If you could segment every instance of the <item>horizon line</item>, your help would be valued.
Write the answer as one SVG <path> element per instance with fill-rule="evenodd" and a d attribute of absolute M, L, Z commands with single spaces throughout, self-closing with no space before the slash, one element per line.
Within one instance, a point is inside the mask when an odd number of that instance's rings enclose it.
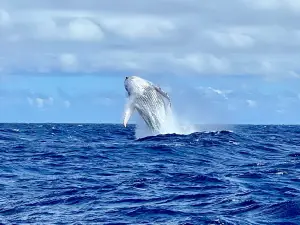
<path fill-rule="evenodd" d="M 95 125 L 123 125 L 122 123 L 110 122 L 0 122 L 0 126 L 2 124 L 61 124 L 88 125 L 94 124 Z M 291 126 L 300 125 L 300 123 L 197 123 L 193 124 L 189 124 L 192 125 L 215 125 L 280 125 Z M 128 126 L 136 125 L 136 123 L 129 123 Z M 186 124 L 182 124 L 183 126 Z"/>

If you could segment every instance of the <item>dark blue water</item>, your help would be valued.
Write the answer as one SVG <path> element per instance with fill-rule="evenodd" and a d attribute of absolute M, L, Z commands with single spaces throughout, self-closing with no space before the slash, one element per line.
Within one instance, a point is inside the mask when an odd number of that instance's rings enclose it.
<path fill-rule="evenodd" d="M 6 224 L 187 224 L 300 224 L 300 126 L 233 126 L 230 131 L 206 132 L 194 133 L 190 135 L 166 135 L 135 140 L 134 135 L 134 127 L 124 128 L 120 125 L 83 125 L 43 124 L 1 124 L 0 132 L 0 223 Z"/>

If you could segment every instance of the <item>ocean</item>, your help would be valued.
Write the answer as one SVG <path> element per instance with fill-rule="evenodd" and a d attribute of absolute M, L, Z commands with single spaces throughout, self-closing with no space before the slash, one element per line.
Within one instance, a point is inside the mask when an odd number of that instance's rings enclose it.
<path fill-rule="evenodd" d="M 209 130 L 184 135 L 168 134 L 135 139 L 135 125 L 125 128 L 119 124 L 0 124 L 0 224 L 7 224 L 178 224 L 182 225 L 195 224 L 255 224 L 259 225 L 268 224 L 300 224 L 300 126 L 276 125 L 232 125 L 229 129 Z"/>

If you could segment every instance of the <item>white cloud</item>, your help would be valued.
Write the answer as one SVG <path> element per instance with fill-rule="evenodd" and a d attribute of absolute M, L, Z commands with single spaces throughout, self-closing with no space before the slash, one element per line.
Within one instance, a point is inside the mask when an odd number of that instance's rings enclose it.
<path fill-rule="evenodd" d="M 45 107 L 46 106 L 52 106 L 54 102 L 54 99 L 51 97 L 46 98 L 38 97 L 34 98 L 30 97 L 27 97 L 27 99 L 28 103 L 32 106 L 34 106 L 41 109 Z"/>
<path fill-rule="evenodd" d="M 249 107 L 252 108 L 256 107 L 257 106 L 257 102 L 253 100 L 248 100 L 246 101 Z"/>
<path fill-rule="evenodd" d="M 70 101 L 66 100 L 64 101 L 64 105 L 66 108 L 70 108 L 71 104 Z"/>
<path fill-rule="evenodd" d="M 299 12 L 300 8 L 300 1 L 298 0 L 266 0 L 262 1 L 258 0 L 243 0 L 246 4 L 251 6 L 257 9 L 270 10 L 282 10 L 284 9 L 295 12 Z"/>
<path fill-rule="evenodd" d="M 283 109 L 279 109 L 275 111 L 280 114 L 284 114 L 286 111 Z"/>
<path fill-rule="evenodd" d="M 100 40 L 102 39 L 104 35 L 100 28 L 97 25 L 90 21 L 85 19 L 77 19 L 70 22 L 67 28 L 68 28 L 68 32 L 69 36 L 70 39 L 81 40 L 87 41 Z"/>
<path fill-rule="evenodd" d="M 31 32 L 27 33 L 27 38 L 35 38 L 41 40 L 52 40 L 53 42 L 58 41 L 81 41 L 85 42 L 94 41 L 100 41 L 104 38 L 104 34 L 100 27 L 89 19 L 81 18 L 74 18 L 76 19 L 71 18 L 66 22 L 63 23 L 56 19 L 56 21 L 53 17 L 47 18 L 48 17 L 36 21 L 34 20 L 31 22 L 33 26 L 32 25 Z"/>
<path fill-rule="evenodd" d="M 259 9 L 269 9 L 267 10 L 273 9 L 277 9 L 283 5 L 284 5 L 284 0 L 266 0 L 262 1 L 256 0 L 244 0 L 245 3 L 252 6 L 253 7 Z"/>
<path fill-rule="evenodd" d="M 10 16 L 8 12 L 4 10 L 0 9 L 0 27 L 5 27 L 9 26 L 11 21 L 10 20 Z"/>
<path fill-rule="evenodd" d="M 35 101 L 38 108 L 43 108 L 44 106 L 44 99 L 40 98 L 36 98 Z"/>
<path fill-rule="evenodd" d="M 151 17 L 146 15 L 136 15 L 116 16 L 117 15 L 106 18 L 100 18 L 100 23 L 104 25 L 108 30 L 125 38 L 133 39 L 137 39 L 142 38 L 149 39 L 162 38 L 175 29 L 175 25 L 169 20 L 162 18 L 154 16 Z"/>
<path fill-rule="evenodd" d="M 214 89 L 210 87 L 209 86 L 209 90 L 210 90 L 215 93 L 216 93 L 221 96 L 223 96 L 224 99 L 228 99 L 227 94 L 229 94 L 233 91 L 229 90 L 222 90 Z"/>
<path fill-rule="evenodd" d="M 49 2 L 51 0 L 39 1 L 35 0 L 22 2 L 15 0 L 2 0 L 0 4 L 0 53 L 2 73 L 17 71 L 48 72 L 55 71 L 59 68 L 66 72 L 75 72 L 126 70 L 148 73 L 162 72 L 176 74 L 183 74 L 190 73 L 204 75 L 210 74 L 233 75 L 248 74 L 274 76 L 288 76 L 295 77 L 299 73 L 300 27 L 297 22 L 300 18 L 300 1 L 290 0 L 233 0 L 229 3 L 222 0 L 205 1 L 201 2 L 194 0 L 158 0 L 143 2 L 136 0 L 128 0 L 125 5 L 113 0 L 109 2 L 102 0 L 88 0 L 84 2 L 78 0 Z"/>
<path fill-rule="evenodd" d="M 102 98 L 98 98 L 94 99 L 94 103 L 97 104 L 108 106 L 112 104 L 113 102 L 113 100 L 111 98 L 107 97 L 100 97 Z"/>
<path fill-rule="evenodd" d="M 227 73 L 228 70 L 230 66 L 229 61 L 223 58 L 218 58 L 212 55 L 202 54 L 187 54 L 189 55 L 185 55 L 181 58 L 176 58 L 172 60 L 178 63 L 176 64 L 183 65 L 187 68 L 185 69 L 190 69 L 196 72 L 201 73 L 206 73 L 204 72 L 211 73 Z"/>
<path fill-rule="evenodd" d="M 200 93 L 200 94 L 204 94 L 206 96 L 210 98 L 216 98 L 216 97 L 220 98 L 220 96 L 223 102 L 223 100 L 227 100 L 229 99 L 228 95 L 233 92 L 231 91 L 233 90 L 221 90 L 210 87 L 203 87 L 201 86 L 196 88 Z"/>
<path fill-rule="evenodd" d="M 62 69 L 68 71 L 72 70 L 76 70 L 76 68 L 78 64 L 77 57 L 74 55 L 69 53 L 65 53 L 61 55 L 60 54 L 59 60 L 61 64 Z"/>
<path fill-rule="evenodd" d="M 226 48 L 235 48 L 233 47 L 242 48 L 250 48 L 255 44 L 255 40 L 251 37 L 247 35 L 239 33 L 235 33 L 230 31 L 225 31 L 221 32 L 217 31 L 208 31 L 207 34 L 209 36 L 220 46 Z"/>

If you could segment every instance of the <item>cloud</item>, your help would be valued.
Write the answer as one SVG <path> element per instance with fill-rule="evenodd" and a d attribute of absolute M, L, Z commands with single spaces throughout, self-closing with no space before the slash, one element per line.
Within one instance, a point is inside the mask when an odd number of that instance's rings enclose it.
<path fill-rule="evenodd" d="M 232 93 L 232 90 L 221 90 L 210 87 L 203 87 L 201 86 L 196 88 L 200 94 L 210 99 L 220 99 L 221 101 L 228 100 L 228 94 Z"/>
<path fill-rule="evenodd" d="M 76 68 L 78 65 L 78 61 L 76 56 L 72 54 L 68 53 L 63 53 L 63 54 L 59 56 L 59 60 L 61 64 L 62 69 L 66 71 L 69 71 L 76 70 Z"/>
<path fill-rule="evenodd" d="M 66 108 L 70 108 L 71 105 L 70 101 L 66 100 L 65 99 L 64 104 Z"/>
<path fill-rule="evenodd" d="M 9 26 L 10 22 L 10 15 L 5 10 L 1 10 L 0 8 L 0 27 L 5 27 Z"/>
<path fill-rule="evenodd" d="M 267 10 L 287 10 L 293 12 L 299 12 L 300 10 L 300 2 L 297 0 L 267 0 L 263 1 L 255 0 L 243 0 L 247 5 L 251 6 L 256 9 Z"/>
<path fill-rule="evenodd" d="M 37 97 L 35 98 L 27 97 L 28 103 L 32 106 L 36 106 L 36 107 L 41 109 L 47 106 L 52 106 L 54 102 L 54 99 L 51 97 L 45 98 Z"/>
<path fill-rule="evenodd" d="M 33 32 L 28 34 L 28 38 L 36 39 L 41 40 L 46 40 L 55 42 L 56 41 L 81 41 L 85 42 L 92 41 L 100 41 L 104 38 L 104 34 L 99 26 L 93 22 L 88 19 L 82 18 L 76 18 L 74 19 L 70 18 L 68 22 L 64 23 L 58 21 L 52 18 L 46 18 L 40 21 L 32 21 L 33 26 L 32 29 Z"/>
<path fill-rule="evenodd" d="M 257 106 L 257 102 L 253 100 L 248 100 L 246 101 L 249 107 L 252 108 L 256 107 Z"/>
<path fill-rule="evenodd" d="M 286 111 L 282 109 L 279 109 L 275 111 L 280 114 L 284 114 L 285 112 Z"/>
<path fill-rule="evenodd" d="M 76 19 L 72 21 L 71 21 L 69 25 L 68 26 L 68 31 L 69 39 L 81 40 L 86 41 L 100 40 L 102 39 L 104 34 L 98 26 L 92 22 L 86 19 Z"/>
<path fill-rule="evenodd" d="M 251 37 L 247 35 L 240 33 L 228 31 L 222 31 L 224 32 L 218 31 L 208 31 L 207 33 L 209 37 L 211 37 L 220 47 L 227 48 L 250 48 L 254 46 L 255 42 L 255 40 Z"/>
<path fill-rule="evenodd" d="M 89 0 L 84 2 L 77 0 L 60 2 L 40 1 L 34 0 L 21 2 L 14 0 L 2 0 L 0 4 L 0 59 L 0 73 L 13 73 L 17 71 L 29 71 L 37 73 L 49 73 L 58 71 L 79 73 L 109 71 L 123 71 L 140 72 L 146 74 L 153 74 L 164 73 L 181 75 L 185 74 L 208 75 L 258 75 L 272 77 L 299 77 L 300 27 L 297 22 L 299 18 L 300 5 L 298 1 L 288 0 L 233 0 L 229 3 L 221 0 L 206 1 L 202 2 L 194 0 L 156 0 L 141 3 L 137 0 L 128 0 L 125 5 L 114 0 L 109 2 L 102 0 Z"/>

